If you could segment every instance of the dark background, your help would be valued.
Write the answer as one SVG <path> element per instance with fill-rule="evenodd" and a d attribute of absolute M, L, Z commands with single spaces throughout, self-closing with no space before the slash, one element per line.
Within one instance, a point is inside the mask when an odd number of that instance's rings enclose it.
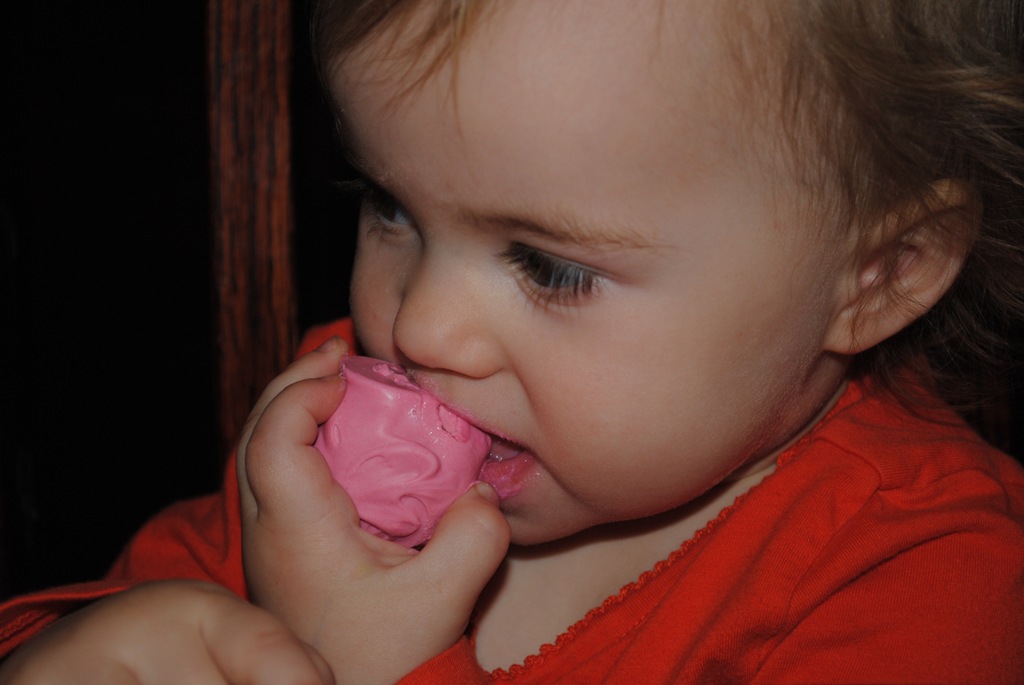
<path fill-rule="evenodd" d="M 169 3 L 126 2 L 60 2 L 0 2 L 0 263 L 0 597 L 42 587 L 99 577 L 144 519 L 171 502 L 217 489 L 224 455 L 216 447 L 210 263 L 211 259 L 205 58 L 205 3 L 197 0 Z M 317 87 L 308 55 L 306 5 L 298 0 L 295 7 L 294 158 L 300 324 L 304 327 L 347 313 L 347 276 L 351 253 L 350 209 L 330 185 L 343 171 L 330 139 L 329 113 Z"/>

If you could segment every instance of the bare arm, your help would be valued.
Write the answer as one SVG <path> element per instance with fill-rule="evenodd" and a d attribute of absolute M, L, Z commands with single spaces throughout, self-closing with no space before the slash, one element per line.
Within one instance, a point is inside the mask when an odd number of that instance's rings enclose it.
<path fill-rule="evenodd" d="M 0 682 L 4 685 L 54 685 L 72 683 L 103 683 L 107 685 L 168 685 L 184 683 L 248 685 L 323 685 L 335 682 L 325 662 L 314 650 L 297 638 L 280 620 L 215 584 L 196 581 L 158 581 L 145 584 L 98 601 L 59 620 L 11 654 L 0 666 Z"/>

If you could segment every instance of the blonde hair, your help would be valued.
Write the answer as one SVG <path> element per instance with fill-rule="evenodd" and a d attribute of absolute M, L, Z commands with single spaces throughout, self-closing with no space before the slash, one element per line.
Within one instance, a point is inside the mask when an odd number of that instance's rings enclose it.
<path fill-rule="evenodd" d="M 934 308 L 899 334 L 859 356 L 854 370 L 875 376 L 891 387 L 900 387 L 899 375 L 911 369 L 917 378 L 930 378 L 951 403 L 969 409 L 1002 378 L 1024 315 L 1024 76 L 1022 69 L 1024 10 L 1019 0 L 818 0 L 793 3 L 795 23 L 783 78 L 796 107 L 810 92 L 822 107 L 817 115 L 802 118 L 810 123 L 812 146 L 805 157 L 824 159 L 836 210 L 852 223 L 872 223 L 910 198 L 926 203 L 935 184 L 946 179 L 964 183 L 974 193 L 976 220 L 957 225 L 968 233 L 950 237 L 971 248 L 961 274 L 948 293 Z"/>
<path fill-rule="evenodd" d="M 1024 76 L 1022 72 L 1024 17 L 1021 0 L 792 0 L 772 5 L 769 31 L 740 26 L 740 41 L 752 41 L 741 61 L 763 76 L 765 55 L 775 56 L 773 81 L 781 85 L 776 112 L 786 130 L 794 165 L 819 182 L 823 214 L 835 225 L 869 225 L 912 197 L 925 202 L 936 182 L 951 180 L 967 184 L 974 196 L 977 221 L 961 222 L 954 239 L 971 248 L 963 270 L 948 294 L 931 310 L 900 333 L 858 356 L 853 372 L 872 375 L 896 390 L 908 369 L 918 379 L 930 379 L 947 400 L 964 409 L 993 390 L 986 380 L 1005 378 L 1005 365 L 1018 352 L 1011 348 L 1024 320 Z M 316 63 L 324 81 L 343 56 L 378 32 L 401 27 L 414 11 L 431 10 L 420 0 L 318 0 L 312 24 Z M 424 76 L 455 55 L 485 3 L 475 0 L 435 0 L 430 20 L 416 23 L 419 34 L 403 37 L 402 48 L 417 58 L 427 57 Z"/>

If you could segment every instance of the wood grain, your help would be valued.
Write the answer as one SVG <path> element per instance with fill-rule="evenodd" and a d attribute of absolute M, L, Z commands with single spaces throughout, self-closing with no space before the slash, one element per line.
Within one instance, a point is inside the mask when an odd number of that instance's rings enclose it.
<path fill-rule="evenodd" d="M 208 5 L 208 81 L 211 166 L 211 198 L 216 386 L 223 454 L 234 446 L 247 415 L 266 383 L 288 363 L 297 343 L 296 301 L 293 271 L 294 212 L 291 179 L 290 97 L 292 33 L 289 1 L 211 0 Z"/>

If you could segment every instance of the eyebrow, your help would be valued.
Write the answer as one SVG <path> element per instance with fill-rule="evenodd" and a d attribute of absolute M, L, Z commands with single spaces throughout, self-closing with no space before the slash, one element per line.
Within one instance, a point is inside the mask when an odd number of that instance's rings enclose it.
<path fill-rule="evenodd" d="M 582 223 L 569 216 L 546 214 L 544 224 L 524 214 L 510 213 L 493 214 L 477 212 L 472 210 L 464 210 L 459 213 L 460 220 L 485 230 L 522 232 L 550 240 L 558 244 L 586 247 L 611 247 L 627 249 L 655 249 L 661 246 L 656 240 L 631 226 L 621 226 L 610 229 L 604 229 Z M 342 153 L 346 163 L 369 183 L 387 192 L 388 173 L 379 174 L 371 173 L 364 159 L 349 145 L 342 144 Z"/>
<path fill-rule="evenodd" d="M 546 214 L 544 224 L 528 217 L 514 214 L 484 214 L 468 210 L 460 213 L 460 219 L 485 229 L 523 232 L 562 244 L 588 247 L 613 247 L 629 249 L 651 249 L 659 246 L 656 241 L 632 227 L 617 227 L 613 229 L 606 229 L 582 223 L 569 216 Z"/>
<path fill-rule="evenodd" d="M 367 180 L 377 185 L 381 185 L 386 180 L 385 175 L 370 172 L 370 166 L 349 144 L 347 138 L 342 138 L 340 146 L 340 151 L 344 162 L 353 172 Z"/>

